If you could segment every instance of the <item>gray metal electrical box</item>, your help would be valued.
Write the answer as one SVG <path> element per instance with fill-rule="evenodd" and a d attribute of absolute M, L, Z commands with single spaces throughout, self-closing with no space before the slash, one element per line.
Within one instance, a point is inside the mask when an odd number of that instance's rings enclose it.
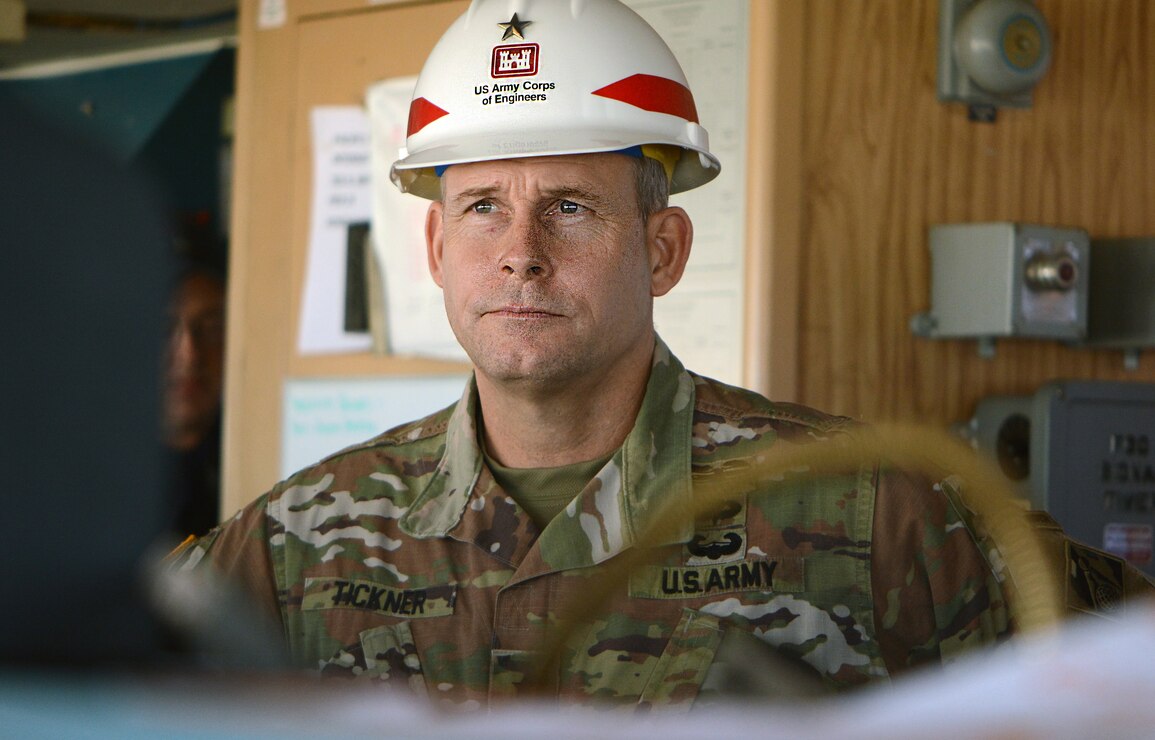
<path fill-rule="evenodd" d="M 1033 396 L 992 397 L 980 403 L 968 432 L 976 446 L 998 461 L 999 466 L 1034 509 L 1046 510 L 1075 538 L 1123 558 L 1150 575 L 1155 575 L 1153 556 L 1155 541 L 1155 384 L 1091 381 L 1055 381 L 1042 386 Z"/>
<path fill-rule="evenodd" d="M 1088 315 L 1086 345 L 1094 347 L 1106 347 L 1126 349 L 1138 349 L 1155 346 L 1155 238 L 1131 238 L 1127 239 L 1094 239 L 1091 243 L 1094 260 L 1090 273 Z"/>
<path fill-rule="evenodd" d="M 1152 555 L 1155 526 L 1155 414 L 1155 384 L 1103 382 L 1054 382 L 1043 387 L 1033 396 L 1031 448 L 1039 453 L 1038 474 L 1032 482 L 1032 506 L 1049 511 L 1072 536 L 1120 556 L 1155 576 Z"/>
<path fill-rule="evenodd" d="M 979 401 L 969 426 L 964 432 L 975 447 L 996 463 L 1015 492 L 1025 500 L 1031 500 L 1031 456 L 1032 396 L 990 396 Z"/>
<path fill-rule="evenodd" d="M 1087 290 L 1090 259 L 1089 236 L 1084 230 L 1006 222 L 935 225 L 930 230 L 931 271 L 931 310 L 916 317 L 911 326 L 917 334 L 934 338 L 978 338 L 1021 337 L 1078 340 L 1085 337 L 1087 321 Z"/>

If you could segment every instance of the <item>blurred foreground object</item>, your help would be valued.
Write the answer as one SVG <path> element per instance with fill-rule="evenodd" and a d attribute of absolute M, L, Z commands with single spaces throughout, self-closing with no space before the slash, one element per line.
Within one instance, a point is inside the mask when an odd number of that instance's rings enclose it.
<path fill-rule="evenodd" d="M 130 662 L 153 657 L 162 639 L 136 590 L 135 575 L 139 558 L 162 531 L 163 464 L 156 432 L 160 409 L 159 372 L 167 279 L 168 241 L 161 208 L 147 184 L 83 146 L 0 100 L 0 241 L 4 254 L 0 291 L 4 298 L 0 329 L 6 359 L 0 364 L 0 465 L 8 477 L 0 558 L 7 574 L 8 601 L 0 612 L 0 661 L 78 665 Z"/>
<path fill-rule="evenodd" d="M 678 717 L 629 718 L 597 712 L 570 712 L 560 721 L 556 707 L 525 703 L 496 708 L 486 715 L 450 716 L 368 683 L 327 682 L 286 676 L 150 677 L 149 681 L 0 673 L 0 725 L 14 737 L 61 737 L 194 736 L 200 738 L 351 736 L 361 734 L 415 738 L 454 737 L 487 738 L 652 738 L 697 740 L 723 732 L 730 736 L 769 738 L 991 738 L 1149 738 L 1155 723 L 1155 660 L 1155 605 L 1145 603 L 1119 622 L 1075 621 L 990 651 L 971 654 L 944 671 L 913 673 L 887 687 L 867 688 L 850 695 L 801 703 L 794 697 L 780 702 L 728 702 Z"/>

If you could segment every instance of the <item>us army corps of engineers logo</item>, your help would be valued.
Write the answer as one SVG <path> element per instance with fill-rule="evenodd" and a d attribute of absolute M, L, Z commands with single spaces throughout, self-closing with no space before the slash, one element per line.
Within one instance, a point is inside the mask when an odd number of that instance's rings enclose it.
<path fill-rule="evenodd" d="M 493 49 L 491 68 L 491 76 L 495 78 L 519 76 L 533 76 L 537 74 L 538 65 L 539 47 L 536 43 L 507 46 L 500 46 Z"/>
<path fill-rule="evenodd" d="M 548 100 L 548 91 L 555 89 L 555 83 L 528 79 L 505 82 L 499 81 L 508 78 L 533 78 L 538 74 L 541 51 L 539 44 L 525 41 L 526 27 L 532 25 L 532 21 L 522 21 L 515 12 L 509 21 L 496 24 L 503 31 L 502 42 L 512 39 L 525 43 L 500 44 L 492 48 L 488 75 L 497 82 L 474 85 L 474 94 L 479 97 L 482 105 L 542 102 Z"/>

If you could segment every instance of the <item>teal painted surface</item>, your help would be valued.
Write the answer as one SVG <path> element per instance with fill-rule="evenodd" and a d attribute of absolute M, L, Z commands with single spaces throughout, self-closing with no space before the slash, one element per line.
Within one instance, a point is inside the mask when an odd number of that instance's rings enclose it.
<path fill-rule="evenodd" d="M 234 91 L 235 49 L 227 47 L 210 52 L 45 77 L 0 80 L 0 116 L 17 109 L 31 115 L 70 138 L 78 139 L 106 153 L 114 162 L 148 173 L 178 221 L 186 220 L 194 213 L 207 220 L 211 233 L 224 233 L 222 206 L 222 107 Z M 0 173 L 0 180 L 23 177 L 23 173 Z"/>
<path fill-rule="evenodd" d="M 168 59 L 42 78 L 0 80 L 0 93 L 8 96 L 6 103 L 16 104 L 67 131 L 72 132 L 105 148 L 119 161 L 126 163 L 132 160 L 214 58 L 215 53 Z"/>

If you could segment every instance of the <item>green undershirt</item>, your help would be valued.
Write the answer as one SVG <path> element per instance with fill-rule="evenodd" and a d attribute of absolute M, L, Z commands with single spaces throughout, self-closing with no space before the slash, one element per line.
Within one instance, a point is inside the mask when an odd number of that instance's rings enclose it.
<path fill-rule="evenodd" d="M 612 454 L 602 458 L 558 467 L 542 468 L 506 468 L 485 454 L 485 461 L 499 484 L 504 490 L 531 517 L 541 530 L 577 496 L 610 459 Z"/>

